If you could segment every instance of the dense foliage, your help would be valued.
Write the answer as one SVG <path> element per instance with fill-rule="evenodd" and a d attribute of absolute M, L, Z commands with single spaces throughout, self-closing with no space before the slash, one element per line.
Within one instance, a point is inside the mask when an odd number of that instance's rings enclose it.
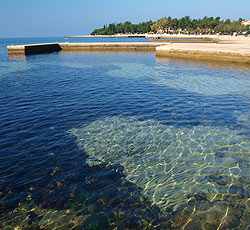
<path fill-rule="evenodd" d="M 214 33 L 217 32 L 228 33 L 244 31 L 248 30 L 248 27 L 241 24 L 243 20 L 242 18 L 239 18 L 239 20 L 231 22 L 230 18 L 225 20 L 226 21 L 220 20 L 220 17 L 212 18 L 214 17 L 205 17 L 201 19 L 192 19 L 188 16 L 186 16 L 179 19 L 175 18 L 173 19 L 170 17 L 166 18 L 166 17 L 158 19 L 151 27 L 152 31 L 157 31 L 161 30 L 165 32 L 171 32 L 179 30 L 191 32 L 210 32 Z"/>
<path fill-rule="evenodd" d="M 224 20 L 226 21 L 220 20 L 220 17 L 205 17 L 201 19 L 191 19 L 188 15 L 179 19 L 175 18 L 168 17 L 164 17 L 159 19 L 155 22 L 150 21 L 137 24 L 132 24 L 131 22 L 127 21 L 123 23 L 104 25 L 103 28 L 96 29 L 90 34 L 95 35 L 111 35 L 119 33 L 141 33 L 156 32 L 160 32 L 158 31 L 169 33 L 173 33 L 177 31 L 183 31 L 195 33 L 219 33 L 217 32 L 226 33 L 230 33 L 235 32 L 246 31 L 250 28 L 241 24 L 244 19 L 240 18 L 236 21 L 232 21 L 229 19 Z"/>
<path fill-rule="evenodd" d="M 111 35 L 119 33 L 146 33 L 151 31 L 151 27 L 154 23 L 152 21 L 144 22 L 137 24 L 132 24 L 131 22 L 127 21 L 126 22 L 117 24 L 113 23 L 106 26 L 104 24 L 103 28 L 99 29 L 95 29 L 91 34 L 106 35 Z"/>

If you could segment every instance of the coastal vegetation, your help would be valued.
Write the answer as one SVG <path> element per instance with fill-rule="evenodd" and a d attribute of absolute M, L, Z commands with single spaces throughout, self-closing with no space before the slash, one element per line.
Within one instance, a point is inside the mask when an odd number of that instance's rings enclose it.
<path fill-rule="evenodd" d="M 113 35 L 117 33 L 147 33 L 151 31 L 151 27 L 154 23 L 154 22 L 150 20 L 151 21 L 144 22 L 137 24 L 132 24 L 131 22 L 127 21 L 123 23 L 119 23 L 117 24 L 113 23 L 108 25 L 109 26 L 105 25 L 102 27 L 104 28 L 96 29 L 90 34 L 93 35 Z"/>
<path fill-rule="evenodd" d="M 161 18 L 154 22 L 150 20 L 151 21 L 144 22 L 137 24 L 132 24 L 131 22 L 127 21 L 123 23 L 104 25 L 103 28 L 97 29 L 91 32 L 91 35 L 112 35 L 120 33 L 171 33 L 203 33 L 201 34 L 208 33 L 220 33 L 227 34 L 237 32 L 248 31 L 249 27 L 241 24 L 244 19 L 240 18 L 234 22 L 229 19 L 223 20 L 219 17 L 213 18 L 215 17 L 206 17 L 206 16 L 201 19 L 191 19 L 188 15 L 179 19 L 176 18 L 166 17 Z"/>

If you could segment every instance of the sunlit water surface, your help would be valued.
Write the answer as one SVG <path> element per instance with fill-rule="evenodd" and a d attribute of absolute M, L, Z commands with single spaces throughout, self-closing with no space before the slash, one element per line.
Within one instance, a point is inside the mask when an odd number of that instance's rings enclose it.
<path fill-rule="evenodd" d="M 61 41 L 69 41 L 63 38 L 44 38 L 42 39 L 1 39 L 0 74 L 0 211 L 0 229 L 7 229 L 193 229 L 237 229 L 248 230 L 250 226 L 250 67 L 233 64 L 206 63 L 169 59 L 157 59 L 154 53 L 104 52 L 57 53 L 23 57 L 7 56 L 6 45 L 15 44 Z M 81 42 L 90 40 L 72 39 Z"/>

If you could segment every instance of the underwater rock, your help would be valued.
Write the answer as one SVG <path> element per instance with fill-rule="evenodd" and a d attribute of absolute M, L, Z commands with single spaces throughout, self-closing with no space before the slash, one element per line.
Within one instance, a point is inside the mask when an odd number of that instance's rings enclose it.
<path fill-rule="evenodd" d="M 198 192 L 194 194 L 194 198 L 198 201 L 202 201 L 205 200 L 206 202 L 207 198 L 206 193 L 202 192 Z"/>
<path fill-rule="evenodd" d="M 207 229 L 211 230 L 218 229 L 223 229 L 221 225 L 229 227 L 225 229 L 231 229 L 238 224 L 239 224 L 239 220 L 242 214 L 242 212 L 237 209 L 229 208 L 224 202 L 220 201 L 211 202 L 207 201 L 201 201 L 203 202 L 196 205 L 189 205 L 189 204 L 185 207 L 180 208 L 174 215 L 172 219 L 172 223 L 171 229 L 183 229 L 187 230 L 192 229 Z"/>
<path fill-rule="evenodd" d="M 214 176 L 212 175 L 208 177 L 209 179 L 209 181 L 213 182 L 219 185 L 225 185 L 223 186 L 227 185 L 230 185 L 231 183 L 231 178 L 228 176 Z"/>
<path fill-rule="evenodd" d="M 250 197 L 246 202 L 245 204 L 248 210 L 250 210 Z"/>
<path fill-rule="evenodd" d="M 217 152 L 216 151 L 215 156 L 219 158 L 224 157 L 225 157 L 225 153 L 221 152 Z"/>
<path fill-rule="evenodd" d="M 177 128 L 173 126 L 166 126 L 152 120 L 140 120 L 135 117 L 126 117 L 118 116 L 116 117 L 109 117 L 95 121 L 78 129 L 71 129 L 69 132 L 77 137 L 78 146 L 83 149 L 89 156 L 88 164 L 91 166 L 99 165 L 103 163 L 121 166 L 128 181 L 135 184 L 143 189 L 145 195 L 151 198 L 152 202 L 165 209 L 170 208 L 177 209 L 181 204 L 185 204 L 190 196 L 196 195 L 196 201 L 199 197 L 196 192 L 197 190 L 204 194 L 208 194 L 207 198 L 204 196 L 199 199 L 214 199 L 218 192 L 221 194 L 226 193 L 230 185 L 232 191 L 232 180 L 239 180 L 237 176 L 231 175 L 228 169 L 238 167 L 235 158 L 244 159 L 249 153 L 246 147 L 245 140 L 236 132 L 224 127 L 197 126 L 192 128 Z M 216 154 L 216 150 L 228 150 L 222 154 Z M 219 157 L 219 163 L 214 159 Z M 197 182 L 197 178 L 202 178 L 198 181 Z"/>
<path fill-rule="evenodd" d="M 239 226 L 240 220 L 241 215 L 242 217 L 242 211 L 238 209 L 232 208 L 228 208 L 228 210 L 227 214 L 223 220 L 222 221 L 221 225 L 221 229 L 232 229 Z"/>
<path fill-rule="evenodd" d="M 193 212 L 194 210 L 194 206 L 187 205 L 189 206 L 182 205 L 178 210 L 173 216 L 172 218 L 172 222 L 171 229 L 181 229 L 188 221 L 190 216 Z"/>
<path fill-rule="evenodd" d="M 107 216 L 103 214 L 95 214 L 97 215 L 93 215 L 87 218 L 83 226 L 86 229 L 98 230 L 101 229 L 110 229 L 110 228 Z"/>
<path fill-rule="evenodd" d="M 144 196 L 148 198 L 165 212 L 171 211 L 171 229 L 179 229 L 184 226 L 188 229 L 192 229 L 194 225 L 209 229 L 217 229 L 220 225 L 229 228 L 239 223 L 243 215 L 235 212 L 236 216 L 232 221 L 225 217 L 226 213 L 230 214 L 229 210 L 243 203 L 244 208 L 250 202 L 242 201 L 248 197 L 244 194 L 249 194 L 250 187 L 246 175 L 240 175 L 248 169 L 248 161 L 244 161 L 249 158 L 250 143 L 235 131 L 225 127 L 197 126 L 192 128 L 168 126 L 152 120 L 140 120 L 135 117 L 127 117 L 117 116 L 95 121 L 78 129 L 71 129 L 69 132 L 77 137 L 78 146 L 89 156 L 88 164 L 92 167 L 105 164 L 117 167 L 120 173 L 125 175 L 124 179 L 142 189 Z M 137 200 L 131 204 L 137 206 Z M 240 205 L 237 209 L 243 209 Z M 149 217 L 151 212 L 147 211 Z"/>
<path fill-rule="evenodd" d="M 193 221 L 188 222 L 183 229 L 186 230 L 202 229 L 202 225 L 201 222 L 192 220 Z"/>
<path fill-rule="evenodd" d="M 234 194 L 238 197 L 243 198 L 244 194 L 244 189 L 238 186 L 232 185 L 229 187 L 229 193 Z"/>
<path fill-rule="evenodd" d="M 132 216 L 127 218 L 122 222 L 124 223 L 122 223 L 118 226 L 118 230 L 133 229 L 140 229 L 141 223 L 140 219 L 139 219 L 134 216 Z"/>

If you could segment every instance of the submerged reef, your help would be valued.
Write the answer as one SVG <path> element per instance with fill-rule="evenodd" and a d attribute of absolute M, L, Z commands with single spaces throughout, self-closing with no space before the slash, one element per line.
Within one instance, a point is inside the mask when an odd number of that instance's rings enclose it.
<path fill-rule="evenodd" d="M 250 220 L 248 203 L 250 194 L 249 177 L 249 154 L 250 144 L 249 139 L 226 127 L 201 126 L 177 128 L 173 126 L 166 126 L 152 120 L 140 120 L 135 117 L 127 117 L 117 116 L 95 121 L 78 129 L 71 129 L 70 132 L 76 136 L 79 148 L 83 149 L 89 156 L 86 162 L 92 167 L 103 163 L 122 166 L 125 179 L 143 189 L 143 195 L 148 198 L 162 210 L 174 213 L 172 228 L 177 230 L 181 226 L 185 226 L 185 229 L 192 229 L 192 226 L 212 226 L 208 229 L 214 229 L 215 226 L 223 228 L 240 226 L 239 230 L 246 227 Z"/>
<path fill-rule="evenodd" d="M 150 200 L 143 196 L 140 189 L 136 188 L 134 184 L 124 180 L 124 176 L 119 168 L 109 165 L 102 164 L 97 166 L 89 167 L 85 167 L 81 172 L 81 176 L 62 181 L 58 181 L 53 184 L 48 184 L 43 190 L 31 190 L 25 201 L 20 202 L 18 206 L 7 212 L 0 213 L 0 228 L 4 230 L 15 229 L 41 229 L 45 230 L 56 229 L 70 229 L 74 230 L 97 229 L 153 229 L 168 229 L 170 226 L 169 217 L 169 213 L 162 213 L 158 206 L 151 204 Z"/>
<path fill-rule="evenodd" d="M 17 229 L 70 229 L 74 230 L 97 229 L 168 229 L 179 230 L 204 229 L 208 230 L 223 229 L 245 230 L 249 229 L 250 217 L 250 190 L 249 167 L 250 163 L 249 154 L 250 143 L 246 136 L 225 127 L 206 126 L 186 127 L 176 127 L 162 124 L 153 120 L 141 120 L 135 117 L 114 116 L 98 120 L 79 128 L 72 129 L 68 132 L 76 136 L 80 154 L 84 154 L 82 161 L 74 171 L 72 161 L 69 165 L 70 170 L 57 167 L 52 170 L 48 179 L 47 185 L 32 185 L 28 190 L 25 199 L 21 200 L 14 206 L 8 208 L 8 202 L 0 203 L 2 212 L 0 212 L 0 228 L 4 230 Z"/>

